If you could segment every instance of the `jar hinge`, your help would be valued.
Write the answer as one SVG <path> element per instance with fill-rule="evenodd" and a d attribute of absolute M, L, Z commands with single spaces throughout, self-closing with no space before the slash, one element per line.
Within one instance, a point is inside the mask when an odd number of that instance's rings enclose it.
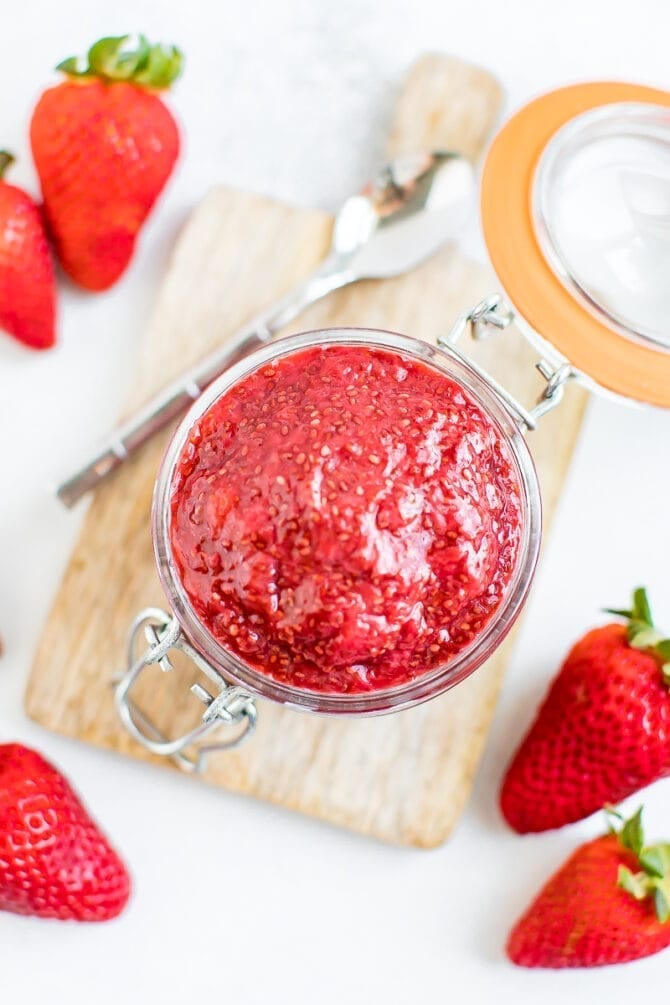
<path fill-rule="evenodd" d="M 127 669 L 114 679 L 116 708 L 126 729 L 144 748 L 157 755 L 171 758 L 184 770 L 191 772 L 203 771 L 208 754 L 238 747 L 253 731 L 257 722 L 257 709 L 253 698 L 240 687 L 227 684 L 185 638 L 177 621 L 160 608 L 147 608 L 137 615 L 130 629 L 127 652 Z M 164 673 L 174 669 L 169 654 L 173 650 L 181 651 L 218 687 L 218 693 L 213 694 L 199 683 L 194 683 L 190 691 L 206 706 L 199 725 L 176 739 L 169 739 L 152 721 L 130 695 L 141 674 L 156 664 Z M 205 742 L 214 730 L 223 726 L 243 726 L 231 739 Z M 148 647 L 137 656 L 138 641 L 143 637 Z"/>
<path fill-rule="evenodd" d="M 576 371 L 565 361 L 556 366 L 543 357 L 536 364 L 536 368 L 546 383 L 535 405 L 529 409 L 524 406 L 500 384 L 454 346 L 467 331 L 477 341 L 509 327 L 515 319 L 515 313 L 498 293 L 482 300 L 476 306 L 461 314 L 448 335 L 438 337 L 437 341 L 439 345 L 455 353 L 470 367 L 489 384 L 514 416 L 530 430 L 535 429 L 540 418 L 558 405 L 562 400 L 566 382 L 577 376 Z"/>

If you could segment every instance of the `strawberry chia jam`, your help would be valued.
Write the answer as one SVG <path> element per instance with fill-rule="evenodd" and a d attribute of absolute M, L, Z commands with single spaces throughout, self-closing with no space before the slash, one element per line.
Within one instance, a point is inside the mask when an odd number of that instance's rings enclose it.
<path fill-rule="evenodd" d="M 291 686 L 323 693 L 358 694 L 403 685 L 447 662 L 480 636 L 500 604 L 513 577 L 521 535 L 521 492 L 516 465 L 499 429 L 460 384 L 428 364 L 393 351 L 361 345 L 328 345 L 294 352 L 256 369 L 222 394 L 193 426 L 177 463 L 172 485 L 170 529 L 171 548 L 182 586 L 201 623 L 224 648 L 261 673 Z"/>

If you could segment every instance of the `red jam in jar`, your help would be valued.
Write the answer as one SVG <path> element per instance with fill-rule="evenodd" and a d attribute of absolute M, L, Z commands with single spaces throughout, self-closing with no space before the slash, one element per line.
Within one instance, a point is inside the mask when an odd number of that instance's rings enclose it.
<path fill-rule="evenodd" d="M 461 385 L 431 365 L 383 348 L 337 344 L 299 350 L 260 367 L 223 393 L 192 427 L 178 460 L 172 484 L 170 534 L 173 557 L 184 590 L 200 622 L 224 648 L 261 673 L 288 685 L 321 693 L 353 694 L 401 686 L 448 662 L 481 634 L 501 603 L 514 573 L 521 534 L 520 484 L 515 462 L 500 430 Z"/>

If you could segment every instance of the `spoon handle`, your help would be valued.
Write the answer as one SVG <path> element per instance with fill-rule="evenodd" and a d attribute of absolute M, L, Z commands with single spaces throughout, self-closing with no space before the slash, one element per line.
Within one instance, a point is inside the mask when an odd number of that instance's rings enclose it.
<path fill-rule="evenodd" d="M 355 281 L 357 277 L 343 269 L 332 254 L 312 273 L 285 296 L 238 331 L 221 347 L 215 350 L 148 401 L 146 405 L 110 434 L 90 459 L 57 488 L 58 498 L 69 508 L 119 467 L 156 433 L 187 410 L 211 382 L 232 365 L 271 340 L 275 334 L 308 306 L 335 290 Z"/>

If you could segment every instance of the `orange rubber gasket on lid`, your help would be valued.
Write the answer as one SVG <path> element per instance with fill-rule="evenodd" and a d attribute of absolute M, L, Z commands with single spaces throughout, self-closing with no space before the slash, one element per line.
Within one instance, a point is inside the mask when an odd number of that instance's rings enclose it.
<path fill-rule="evenodd" d="M 596 319 L 566 288 L 547 262 L 537 241 L 532 218 L 532 194 L 535 171 L 545 147 L 559 129 L 576 116 L 591 109 L 615 102 L 642 102 L 670 107 L 670 93 L 639 85 L 611 82 L 571 85 L 536 99 L 511 118 L 494 140 L 485 161 L 481 191 L 481 211 L 484 236 L 493 266 L 517 313 L 575 367 L 602 386 L 625 397 L 670 408 L 670 353 L 644 346 L 626 338 Z"/>

